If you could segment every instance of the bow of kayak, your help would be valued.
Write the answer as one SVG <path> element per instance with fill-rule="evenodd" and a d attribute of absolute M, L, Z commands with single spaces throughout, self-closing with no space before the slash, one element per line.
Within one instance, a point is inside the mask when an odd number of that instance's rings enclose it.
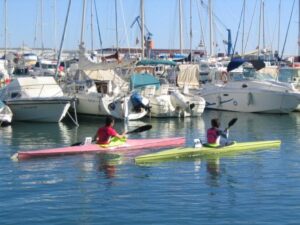
<path fill-rule="evenodd" d="M 97 144 L 92 144 L 76 146 L 71 146 L 59 148 L 55 148 L 39 150 L 25 151 L 20 151 L 11 157 L 14 160 L 23 160 L 33 158 L 37 158 L 55 156 L 63 155 L 80 154 L 88 153 L 107 152 L 114 152 L 119 151 L 121 152 L 126 151 L 137 150 L 141 149 L 141 150 L 154 148 L 173 147 L 177 147 L 182 145 L 186 142 L 184 137 L 171 137 L 173 138 L 149 139 L 129 139 L 119 145 L 107 146 L 101 146 Z"/>
<path fill-rule="evenodd" d="M 137 164 L 153 163 L 166 160 L 173 159 L 192 157 L 202 157 L 217 156 L 225 154 L 240 152 L 251 151 L 266 149 L 273 148 L 278 148 L 282 142 L 279 140 L 274 140 L 272 141 L 264 141 L 246 142 L 238 143 L 234 142 L 233 144 L 227 146 L 217 147 L 204 147 L 200 148 L 188 147 L 187 148 L 183 147 L 166 150 L 150 154 L 142 155 L 135 158 L 136 165 Z"/>

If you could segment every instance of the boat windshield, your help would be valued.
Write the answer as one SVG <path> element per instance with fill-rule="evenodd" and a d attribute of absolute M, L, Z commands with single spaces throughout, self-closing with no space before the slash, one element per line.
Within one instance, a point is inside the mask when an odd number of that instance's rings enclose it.
<path fill-rule="evenodd" d="M 271 74 L 265 73 L 259 73 L 253 69 L 244 69 L 243 72 L 234 72 L 230 73 L 230 76 L 233 81 L 237 81 L 252 80 L 275 80 L 275 79 Z"/>
<path fill-rule="evenodd" d="M 297 81 L 297 78 L 300 78 L 300 70 L 294 69 L 281 69 L 279 72 L 278 79 L 279 81 L 284 82 L 292 83 Z"/>
<path fill-rule="evenodd" d="M 3 108 L 5 105 L 1 100 L 0 103 L 0 108 Z"/>

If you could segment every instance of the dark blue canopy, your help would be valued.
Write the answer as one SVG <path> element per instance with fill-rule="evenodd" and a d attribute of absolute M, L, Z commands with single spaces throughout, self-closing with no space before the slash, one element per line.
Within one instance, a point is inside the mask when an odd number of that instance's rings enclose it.
<path fill-rule="evenodd" d="M 265 63 L 261 60 L 247 60 L 240 58 L 234 58 L 236 59 L 232 59 L 230 63 L 228 64 L 227 68 L 227 72 L 229 72 L 237 68 L 246 62 L 251 63 L 256 70 L 259 70 L 265 67 Z"/>

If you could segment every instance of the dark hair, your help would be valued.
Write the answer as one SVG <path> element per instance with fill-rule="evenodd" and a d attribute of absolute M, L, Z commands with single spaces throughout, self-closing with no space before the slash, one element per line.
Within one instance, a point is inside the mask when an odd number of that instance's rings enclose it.
<path fill-rule="evenodd" d="M 114 122 L 114 118 L 110 116 L 108 116 L 107 118 L 106 116 L 105 125 L 105 126 L 109 126 Z"/>
<path fill-rule="evenodd" d="M 221 127 L 220 126 L 220 123 L 218 119 L 216 118 L 215 118 L 211 120 L 211 126 L 217 128 Z"/>

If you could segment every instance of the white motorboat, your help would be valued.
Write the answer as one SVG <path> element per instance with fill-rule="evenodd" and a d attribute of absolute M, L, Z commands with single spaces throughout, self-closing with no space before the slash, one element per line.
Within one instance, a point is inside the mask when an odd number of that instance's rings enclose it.
<path fill-rule="evenodd" d="M 141 89 L 141 94 L 149 99 L 151 108 L 150 112 L 150 116 L 157 117 L 180 117 L 197 116 L 201 116 L 204 110 L 205 106 L 205 101 L 202 97 L 193 95 L 186 93 L 181 92 L 177 87 L 171 87 L 164 79 L 164 84 L 160 84 L 160 80 L 152 75 L 147 73 L 143 73 L 141 74 L 137 74 L 131 75 L 131 85 L 133 89 L 136 88 Z"/>
<path fill-rule="evenodd" d="M 0 124 L 1 126 L 4 125 L 10 124 L 12 121 L 13 114 L 9 107 L 6 105 L 1 101 L 0 102 Z"/>
<path fill-rule="evenodd" d="M 295 89 L 291 84 L 279 82 L 271 79 L 266 79 L 263 74 L 259 74 L 252 68 L 245 68 L 240 72 L 230 72 L 230 74 L 214 72 L 212 79 L 212 83 L 205 84 L 200 92 L 201 96 L 205 98 L 206 102 L 206 107 L 212 109 L 232 111 L 245 112 L 272 113 L 288 113 L 296 109 L 300 101 L 300 92 Z"/>
<path fill-rule="evenodd" d="M 55 122 L 61 121 L 66 115 L 71 104 L 72 99 L 68 97 L 64 96 L 62 90 L 53 77 L 37 77 L 34 76 L 30 77 L 19 77 L 15 79 L 8 85 L 1 89 L 0 95 L 0 99 L 8 105 L 12 111 L 14 116 L 14 120 L 23 121 Z"/>

